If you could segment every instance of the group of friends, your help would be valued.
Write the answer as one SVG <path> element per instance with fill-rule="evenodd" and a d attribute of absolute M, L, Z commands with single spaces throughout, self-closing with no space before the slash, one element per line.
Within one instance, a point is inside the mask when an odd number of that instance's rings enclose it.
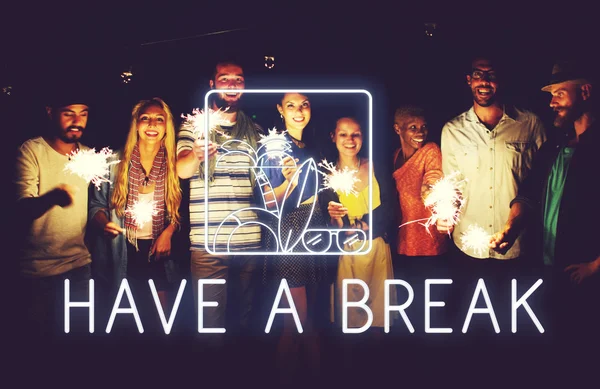
<path fill-rule="evenodd" d="M 590 312 L 600 266 L 598 245 L 600 208 L 593 186 L 600 159 L 594 155 L 600 142 L 593 101 L 593 80 L 574 62 L 556 63 L 544 91 L 550 93 L 550 106 L 555 112 L 554 128 L 548 131 L 534 113 L 516 108 L 501 99 L 505 74 L 491 58 L 474 58 L 465 80 L 473 95 L 473 107 L 444 124 L 440 146 L 428 140 L 428 115 L 421 107 L 406 105 L 395 110 L 393 128 L 401 143 L 387 166 L 373 166 L 363 146 L 368 133 L 352 114 L 339 118 L 328 134 L 336 168 L 354 170 L 358 179 L 353 194 L 325 190 L 315 196 L 301 186 L 320 177 L 298 167 L 309 159 L 322 160 L 323 145 L 313 141 L 307 131 L 313 109 L 309 95 L 286 92 L 275 104 L 290 150 L 279 168 L 264 169 L 265 182 L 250 169 L 251 162 L 244 153 L 223 153 L 213 133 L 206 146 L 191 129 L 182 126 L 178 132 L 170 107 L 160 97 L 141 101 L 133 108 L 125 146 L 116 155 L 107 180 L 99 188 L 63 171 L 71 153 L 88 148 L 79 142 L 92 112 L 87 102 L 76 95 L 58 96 L 46 110 L 54 131 L 24 142 L 18 153 L 16 168 L 16 206 L 25 228 L 19 252 L 19 265 L 26 302 L 28 324 L 56 331 L 49 323 L 56 323 L 65 280 L 69 278 L 72 298 L 86 300 L 91 277 L 111 297 L 127 277 L 142 315 L 159 319 L 148 289 L 148 279 L 154 280 L 162 308 L 172 307 L 173 285 L 179 285 L 172 236 L 189 222 L 191 284 L 198 299 L 198 279 L 223 279 L 227 284 L 204 284 L 201 298 L 218 304 L 204 310 L 204 328 L 225 328 L 226 312 L 233 299 L 239 308 L 239 328 L 249 327 L 258 294 L 285 279 L 305 333 L 317 333 L 322 322 L 341 320 L 342 279 L 360 279 L 370 287 L 367 304 L 373 312 L 372 330 L 384 328 L 384 280 L 409 277 L 433 278 L 437 270 L 456 266 L 460 273 L 480 277 L 513 276 L 524 258 L 538 258 L 543 277 L 553 285 L 553 298 L 571 312 Z M 221 251 L 275 251 L 279 243 L 266 226 L 282 229 L 292 242 L 299 239 L 300 226 L 372 231 L 371 252 L 359 255 L 349 246 L 341 256 L 288 253 L 269 256 L 214 254 L 205 249 L 205 229 L 211 240 L 226 216 L 241 210 L 237 215 L 241 223 L 225 223 L 213 243 Z M 225 61 L 217 63 L 209 87 L 231 91 L 213 94 L 212 109 L 221 111 L 229 125 L 220 125 L 220 132 L 256 148 L 264 131 L 240 108 L 245 86 L 244 70 L 238 63 Z M 431 212 L 423 200 L 437 181 L 458 171 L 464 180 L 464 202 L 458 220 L 440 220 L 427 227 L 410 221 L 429 219 Z M 298 334 L 293 315 L 284 315 L 277 351 L 283 361 L 301 347 L 318 364 L 319 337 Z M 462 247 L 459 240 L 471 225 L 480 225 L 490 236 L 489 249 L 482 252 Z M 139 228 L 127 209 L 141 199 L 158 203 L 151 222 Z M 257 222 L 256 203 L 268 209 L 286 203 L 279 219 Z M 348 326 L 362 327 L 368 318 L 363 309 L 348 310 Z M 182 210 L 181 180 L 189 180 L 189 210 Z M 360 301 L 365 289 L 349 286 L 348 301 Z M 404 298 L 392 293 L 391 305 Z M 229 284 L 236 284 L 236 294 L 232 296 Z M 138 296 L 148 296 L 146 304 Z M 393 168 L 393 176 L 384 173 Z"/>

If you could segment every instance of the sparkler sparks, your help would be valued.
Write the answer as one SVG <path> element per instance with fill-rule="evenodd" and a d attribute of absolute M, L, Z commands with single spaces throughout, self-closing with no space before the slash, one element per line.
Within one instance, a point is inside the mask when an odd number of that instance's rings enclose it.
<path fill-rule="evenodd" d="M 489 244 L 491 237 L 484 229 L 479 226 L 475 224 L 476 225 L 469 225 L 468 229 L 462 234 L 461 239 L 463 251 L 473 250 L 477 254 L 475 255 L 481 256 L 485 252 L 489 251 Z"/>
<path fill-rule="evenodd" d="M 431 191 L 424 201 L 424 205 L 431 210 L 432 215 L 425 224 L 426 228 L 434 224 L 439 220 L 445 220 L 454 225 L 458 222 L 461 210 L 464 203 L 464 199 L 462 195 L 461 185 L 465 180 L 459 180 L 459 172 L 453 172 L 435 183 L 431 188 Z"/>
<path fill-rule="evenodd" d="M 430 209 L 432 214 L 429 218 L 410 221 L 399 226 L 399 228 L 408 224 L 424 221 L 423 225 L 429 232 L 429 227 L 436 224 L 438 220 L 445 221 L 453 226 L 458 222 L 461 210 L 464 204 L 465 200 L 462 194 L 461 186 L 466 181 L 459 179 L 460 172 L 454 172 L 441 179 L 431 186 L 429 193 L 425 199 L 424 204 L 426 208 Z"/>
<path fill-rule="evenodd" d="M 107 160 L 115 155 L 108 146 L 96 153 L 95 149 L 82 150 L 80 149 L 67 154 L 69 161 L 65 166 L 64 170 L 82 177 L 86 182 L 94 184 L 99 191 L 100 189 L 100 185 L 104 182 L 111 182 L 105 177 L 109 175 L 110 166 L 119 163 L 119 160 L 109 161 Z"/>
<path fill-rule="evenodd" d="M 205 129 L 205 112 L 197 108 L 192 110 L 192 114 L 180 115 L 184 120 L 182 124 L 182 128 L 192 131 L 197 139 L 204 139 Z M 224 138 L 228 139 L 231 137 L 218 128 L 221 126 L 230 126 L 233 124 L 225 118 L 225 113 L 229 108 L 225 108 L 224 110 L 220 109 L 216 111 L 209 109 L 209 121 L 210 127 L 208 133 L 213 134 L 214 133 Z"/>
<path fill-rule="evenodd" d="M 357 197 L 358 193 L 355 189 L 355 184 L 361 180 L 356 176 L 358 172 L 355 170 L 351 170 L 347 167 L 340 171 L 333 163 L 329 162 L 325 158 L 318 165 L 322 167 L 330 173 L 328 174 L 318 171 L 325 177 L 322 190 L 330 188 L 337 192 L 342 192 L 346 195 L 353 194 Z"/>
<path fill-rule="evenodd" d="M 266 150 L 266 154 L 269 159 L 282 158 L 285 152 L 290 150 L 290 142 L 286 139 L 285 134 L 288 131 L 284 131 L 278 134 L 276 127 L 268 130 L 268 135 L 264 135 L 260 134 L 261 139 L 258 142 L 264 146 Z"/>
<path fill-rule="evenodd" d="M 157 215 L 158 211 L 156 207 L 156 201 L 152 200 L 138 200 L 131 206 L 127 208 L 125 212 L 131 215 L 135 224 L 136 224 L 139 229 L 143 228 L 144 225 L 152 221 L 152 217 Z"/>

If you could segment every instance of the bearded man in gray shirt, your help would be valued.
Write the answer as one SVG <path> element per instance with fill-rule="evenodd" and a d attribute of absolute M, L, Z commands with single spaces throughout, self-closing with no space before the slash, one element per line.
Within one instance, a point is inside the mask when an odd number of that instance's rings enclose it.
<path fill-rule="evenodd" d="M 62 93 L 46 110 L 51 125 L 45 135 L 28 140 L 20 146 L 17 155 L 15 180 L 17 213 L 20 219 L 23 241 L 19 243 L 18 258 L 24 297 L 25 331 L 31 331 L 31 335 L 55 334 L 62 329 L 62 321 L 64 294 L 64 279 L 70 279 L 70 301 L 88 301 L 91 256 L 84 242 L 88 203 L 88 184 L 83 178 L 63 171 L 69 160 L 69 154 L 75 151 L 88 149 L 79 142 L 87 124 L 89 108 L 86 97 L 78 91 L 70 90 Z"/>

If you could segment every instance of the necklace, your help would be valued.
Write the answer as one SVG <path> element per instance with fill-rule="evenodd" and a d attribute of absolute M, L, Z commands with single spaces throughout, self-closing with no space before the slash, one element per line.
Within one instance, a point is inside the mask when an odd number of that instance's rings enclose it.
<path fill-rule="evenodd" d="M 151 182 L 150 178 L 150 174 L 147 174 L 145 169 L 142 166 L 142 172 L 144 176 L 144 178 L 142 182 L 142 186 L 146 187 L 149 186 L 150 182 Z"/>
<path fill-rule="evenodd" d="M 303 141 L 299 140 L 292 136 L 291 135 L 288 131 L 287 134 L 300 148 L 300 145 L 304 146 L 306 144 Z"/>

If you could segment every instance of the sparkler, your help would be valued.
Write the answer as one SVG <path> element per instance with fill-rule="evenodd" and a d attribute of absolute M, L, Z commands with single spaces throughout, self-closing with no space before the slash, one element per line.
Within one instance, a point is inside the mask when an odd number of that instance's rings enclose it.
<path fill-rule="evenodd" d="M 453 172 L 435 183 L 431 188 L 431 191 L 424 201 L 426 207 L 431 209 L 432 215 L 425 224 L 427 228 L 439 220 L 446 220 L 453 226 L 458 222 L 460 214 L 464 201 L 460 188 L 464 180 L 459 180 L 460 172 Z"/>
<path fill-rule="evenodd" d="M 273 129 L 268 129 L 268 135 L 264 135 L 260 134 L 261 139 L 258 142 L 264 146 L 266 150 L 266 154 L 269 159 L 282 158 L 285 152 L 290 150 L 290 142 L 286 139 L 285 134 L 288 131 L 284 131 L 279 134 L 274 126 Z"/>
<path fill-rule="evenodd" d="M 64 170 L 82 177 L 86 182 L 94 184 L 99 191 L 100 189 L 100 185 L 104 182 L 111 182 L 105 177 L 109 175 L 110 166 L 119 163 L 119 160 L 107 161 L 115 155 L 107 146 L 96 153 L 95 149 L 82 150 L 80 149 L 67 154 L 69 161 L 65 166 Z"/>
<path fill-rule="evenodd" d="M 360 179 L 358 179 L 356 170 L 350 170 L 347 166 L 342 170 L 337 169 L 333 163 L 329 162 L 325 158 L 318 165 L 322 167 L 330 173 L 328 174 L 318 171 L 325 177 L 322 190 L 327 189 L 332 189 L 337 192 L 342 192 L 346 195 L 353 194 L 358 197 L 358 193 L 355 189 L 355 183 L 360 182 Z"/>
<path fill-rule="evenodd" d="M 192 114 L 180 115 L 184 120 L 182 124 L 182 128 L 193 132 L 196 138 L 200 140 L 204 139 L 205 129 L 205 112 L 197 108 L 192 110 Z M 223 110 L 221 109 L 215 111 L 209 108 L 209 121 L 210 127 L 208 133 L 213 134 L 214 133 L 224 138 L 228 139 L 231 137 L 218 128 L 221 126 L 231 126 L 232 124 L 225 116 L 225 112 L 230 108 L 228 107 Z"/>
<path fill-rule="evenodd" d="M 454 172 L 444 177 L 433 184 L 424 202 L 425 207 L 431 210 L 432 215 L 428 218 L 415 220 L 402 224 L 399 228 L 405 225 L 417 222 L 426 221 L 422 224 L 429 232 L 429 227 L 435 224 L 439 220 L 447 221 L 449 224 L 454 225 L 458 222 L 461 210 L 465 200 L 462 194 L 461 187 L 465 180 L 459 180 L 460 172 Z"/>
<path fill-rule="evenodd" d="M 138 200 L 131 206 L 127 208 L 125 212 L 131 215 L 135 224 L 140 230 L 147 223 L 152 221 L 152 217 L 157 215 L 158 211 L 156 207 L 156 201 L 152 200 Z"/>
<path fill-rule="evenodd" d="M 463 251 L 473 250 L 477 255 L 481 256 L 485 252 L 489 251 L 489 244 L 491 237 L 484 229 L 479 226 L 475 224 L 476 225 L 469 225 L 466 231 L 462 234 L 461 239 Z"/>

